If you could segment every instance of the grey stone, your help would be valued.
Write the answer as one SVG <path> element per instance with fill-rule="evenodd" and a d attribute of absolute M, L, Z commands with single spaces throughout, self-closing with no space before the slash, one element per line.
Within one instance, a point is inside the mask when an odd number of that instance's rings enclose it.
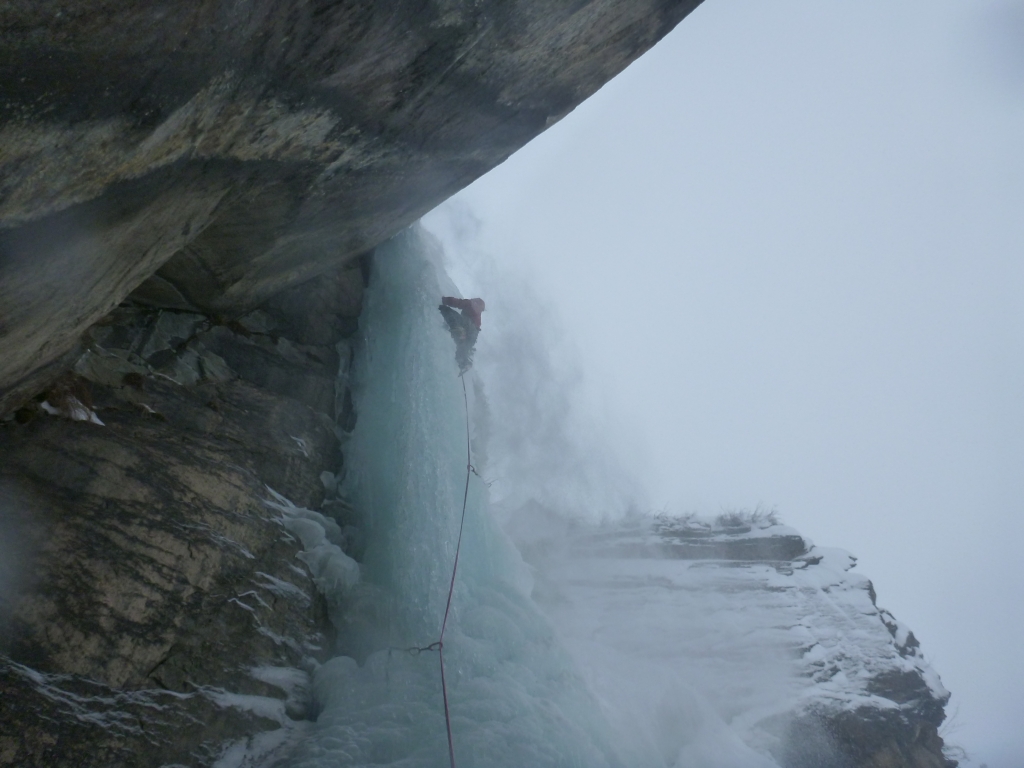
<path fill-rule="evenodd" d="M 698 4 L 699 0 L 522 0 L 334 3 L 326 0 L 199 0 L 186 6 L 164 0 L 94 0 L 73 4 L 43 0 L 6 4 L 0 12 L 0 359 L 0 413 L 16 407 L 64 369 L 81 333 L 126 299 L 235 320 L 284 291 L 354 260 L 496 165 L 563 116 L 662 37 Z"/>
<path fill-rule="evenodd" d="M 295 539 L 267 503 L 271 487 L 300 506 L 318 509 L 329 490 L 321 479 L 342 465 L 332 417 L 339 332 L 350 325 L 328 316 L 354 311 L 348 293 L 310 284 L 310 302 L 329 330 L 318 347 L 281 335 L 272 338 L 205 316 L 126 305 L 89 333 L 87 349 L 62 387 L 87 399 L 106 426 L 48 416 L 38 407 L 0 424 L 0 537 L 0 766 L 210 766 L 224 753 L 261 732 L 281 732 L 283 750 L 311 716 L 307 672 L 332 652 L 334 629 Z M 325 519 L 327 539 L 352 551 L 357 542 L 356 530 Z M 270 719 L 235 705 L 237 695 L 261 697 L 261 711 L 279 713 Z M 278 320 L 274 331 L 308 337 L 303 325 Z"/>

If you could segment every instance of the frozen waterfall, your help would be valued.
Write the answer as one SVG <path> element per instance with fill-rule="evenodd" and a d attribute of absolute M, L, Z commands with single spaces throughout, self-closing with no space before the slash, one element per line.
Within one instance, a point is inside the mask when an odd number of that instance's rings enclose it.
<path fill-rule="evenodd" d="M 560 511 L 526 503 L 500 527 L 482 480 L 473 473 L 470 480 L 461 555 L 445 642 L 445 663 L 458 768 L 764 768 L 845 765 L 814 718 L 821 713 L 876 713 L 879 718 L 932 717 L 948 696 L 907 629 L 875 604 L 870 581 L 850 572 L 855 560 L 840 550 L 818 549 L 769 514 L 733 515 L 714 521 L 629 514 L 603 524 L 575 520 Z M 458 293 L 444 271 L 440 246 L 417 226 L 379 247 L 360 327 L 353 384 L 359 419 L 345 446 L 346 474 L 340 492 L 359 517 L 358 564 L 338 547 L 344 536 L 332 520 L 275 499 L 286 527 L 304 543 L 304 556 L 330 605 L 339 654 L 312 673 L 317 722 L 294 730 L 290 768 L 364 767 L 445 768 L 449 760 L 437 652 L 426 648 L 437 641 L 447 598 L 465 487 L 467 412 L 451 339 L 437 308 L 440 295 Z M 486 413 L 486 404 L 469 399 L 471 422 Z M 473 451 L 483 453 L 483 435 L 473 433 Z"/>
<path fill-rule="evenodd" d="M 438 639 L 450 578 L 465 481 L 466 414 L 451 339 L 437 310 L 440 295 L 456 291 L 439 267 L 428 238 L 415 228 L 398 236 L 378 251 L 373 280 L 363 315 L 356 384 L 359 419 L 345 451 L 349 461 L 344 491 L 362 516 L 366 543 L 359 584 L 340 587 L 343 593 L 331 595 L 340 646 L 352 655 L 333 658 L 314 674 L 314 691 L 321 713 L 291 766 L 395 766 L 432 768 L 449 764 L 437 653 L 404 650 L 429 645 Z M 596 701 L 531 597 L 531 577 L 517 550 L 489 516 L 485 485 L 471 476 L 460 567 L 444 646 L 456 754 L 460 767 L 578 766 L 585 768 L 620 765 Z"/>

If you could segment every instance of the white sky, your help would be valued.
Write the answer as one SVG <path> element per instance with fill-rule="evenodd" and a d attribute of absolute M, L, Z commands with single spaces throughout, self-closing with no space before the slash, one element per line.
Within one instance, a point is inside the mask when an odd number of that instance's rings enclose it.
<path fill-rule="evenodd" d="M 603 405 L 613 440 L 636 466 L 656 505 L 708 512 L 765 503 L 818 544 L 845 547 L 860 558 L 858 569 L 874 580 L 881 604 L 911 626 L 953 696 L 959 727 L 948 736 L 992 768 L 1024 765 L 1024 373 L 1024 3 L 1005 0 L 709 0 L 664 41 L 566 119 L 457 197 L 482 220 L 481 241 L 492 255 L 528 275 L 577 346 L 590 397 Z"/>

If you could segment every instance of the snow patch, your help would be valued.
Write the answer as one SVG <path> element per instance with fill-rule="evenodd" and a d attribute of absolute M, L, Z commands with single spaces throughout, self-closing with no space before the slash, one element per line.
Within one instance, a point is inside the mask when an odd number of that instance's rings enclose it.
<path fill-rule="evenodd" d="M 102 426 L 106 426 L 99 418 L 95 411 L 85 405 L 79 400 L 73 396 L 66 396 L 63 407 L 57 407 L 51 404 L 48 400 L 44 400 L 40 405 L 40 409 L 46 413 L 52 415 L 65 417 L 75 421 L 84 421 Z"/>

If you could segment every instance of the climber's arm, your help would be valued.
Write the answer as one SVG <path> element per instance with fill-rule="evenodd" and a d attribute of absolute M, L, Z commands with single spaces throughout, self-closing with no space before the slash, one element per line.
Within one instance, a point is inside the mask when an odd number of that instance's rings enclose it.
<path fill-rule="evenodd" d="M 461 310 L 471 311 L 471 307 L 470 300 L 457 298 L 448 296 L 442 297 L 442 304 Z"/>

